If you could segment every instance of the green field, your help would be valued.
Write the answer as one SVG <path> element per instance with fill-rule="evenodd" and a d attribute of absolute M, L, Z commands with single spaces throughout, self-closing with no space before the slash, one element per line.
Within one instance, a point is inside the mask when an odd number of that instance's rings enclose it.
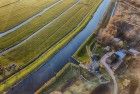
<path fill-rule="evenodd" d="M 100 3 L 99 0 L 82 0 L 74 6 L 68 10 L 56 20 L 54 21 L 42 30 L 36 34 L 32 37 L 27 40 L 20 45 L 9 51 L 4 54 L 0 57 L 2 61 L 5 61 L 5 58 L 9 60 L 6 60 L 6 62 L 2 62 L 4 64 L 9 64 L 11 62 L 16 62 L 18 65 L 23 66 L 31 62 L 41 54 L 46 51 L 50 48 L 56 43 L 64 37 L 69 33 L 76 28 L 83 19 L 89 13 L 92 8 L 96 8 L 99 4 Z M 64 0 L 67 2 L 73 1 L 75 0 Z M 33 27 L 35 26 L 33 25 L 32 25 Z M 67 3 L 70 4 L 72 3 Z M 46 16 L 42 17 L 43 18 Z M 36 24 L 35 22 L 34 24 Z M 1 43 L 2 45 L 2 42 Z M 3 59 L 4 57 L 4 60 Z"/>
<path fill-rule="evenodd" d="M 64 12 L 66 12 L 71 6 L 72 8 L 72 5 L 76 3 L 76 0 L 65 0 L 57 4 L 53 7 L 51 8 L 46 12 L 42 15 L 38 17 L 37 17 L 27 24 L 23 26 L 15 31 L 3 37 L 0 37 L 0 51 L 2 51 L 7 48 L 8 48 L 22 41 L 23 40 L 27 37 L 31 35 L 39 30 L 43 27 L 48 24 L 59 16 Z"/>
<path fill-rule="evenodd" d="M 50 6 L 52 4 L 56 2 L 57 1 L 59 0 L 0 0 L 0 6 L 3 6 L 5 7 L 0 7 L 0 32 L 4 32 L 9 29 L 15 26 L 29 18 L 41 11 L 43 10 L 41 9 L 43 9 Z M 8 5 L 6 6 L 3 5 Z M 13 3 L 14 2 L 16 3 Z"/>
<path fill-rule="evenodd" d="M 96 10 L 102 1 L 103 0 L 80 0 L 80 2 L 77 2 L 77 0 L 63 0 L 63 1 L 57 4 L 53 7 L 51 8 L 42 15 L 36 18 L 27 24 L 23 26 L 16 31 L 9 34 L 5 36 L 0 38 L 0 51 L 4 50 L 5 49 L 18 43 L 20 44 L 16 46 L 0 55 L 0 62 L 1 66 L 7 67 L 9 64 L 13 63 L 21 67 L 26 67 L 21 70 L 7 79 L 4 83 L 0 83 L 0 92 L 10 87 L 18 81 L 20 80 L 31 72 L 39 67 L 42 63 L 48 59 L 64 46 L 66 44 L 78 33 L 84 28 L 92 16 L 92 15 Z M 26 40 L 24 41 L 22 43 L 22 40 Z"/>

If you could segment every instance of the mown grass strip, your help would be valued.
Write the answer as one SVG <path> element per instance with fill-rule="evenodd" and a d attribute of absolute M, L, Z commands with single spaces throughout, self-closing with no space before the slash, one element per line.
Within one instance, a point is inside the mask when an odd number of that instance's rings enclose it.
<path fill-rule="evenodd" d="M 12 28 L 28 19 L 29 18 L 43 10 L 45 8 L 51 5 L 52 4 L 56 3 L 59 0 L 43 0 L 39 1 L 35 0 L 21 0 L 17 2 L 12 4 L 5 7 L 0 8 L 0 24 L 1 22 L 0 28 L 0 32 L 5 32 L 11 28 Z M 5 4 L 4 5 L 8 3 L 8 2 L 12 2 L 14 0 L 3 0 L 1 4 Z"/>
<path fill-rule="evenodd" d="M 76 0 L 64 0 L 48 10 L 48 11 L 39 17 L 36 18 L 27 24 L 23 26 L 15 31 L 5 36 L 0 38 L 0 51 L 2 51 L 9 48 L 10 47 L 14 46 L 15 45 L 21 41 L 25 39 L 32 34 L 36 32 L 46 25 L 48 24 L 59 16 L 64 12 L 71 7 L 72 7 L 72 5 L 76 3 Z"/>
<path fill-rule="evenodd" d="M 79 32 L 85 27 L 88 22 L 92 17 L 92 14 L 96 11 L 97 7 L 101 2 L 103 0 L 98 1 L 100 0 L 97 1 L 99 2 L 96 2 L 96 7 L 93 7 L 92 9 L 86 17 L 77 28 L 68 34 L 57 43 L 47 51 L 43 54 L 35 61 L 25 68 L 12 76 L 5 81 L 6 82 L 0 83 L 0 92 L 4 92 L 4 90 L 6 90 L 16 83 L 18 81 L 22 79 L 34 70 L 36 69 L 43 64 L 43 62 L 50 58 L 51 57 L 57 52 L 65 45 Z"/>

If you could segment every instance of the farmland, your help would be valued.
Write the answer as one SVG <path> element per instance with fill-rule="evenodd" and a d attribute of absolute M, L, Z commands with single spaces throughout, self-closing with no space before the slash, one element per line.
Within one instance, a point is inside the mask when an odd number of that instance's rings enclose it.
<path fill-rule="evenodd" d="M 6 0 L 1 0 L 0 4 L 0 8 L 3 7 L 7 6 L 14 3 L 18 2 L 20 0 L 8 0 L 4 1 Z"/>
<path fill-rule="evenodd" d="M 5 53 L 1 56 L 1 61 L 5 61 L 3 58 L 9 59 L 7 61 L 13 62 L 13 61 L 17 63 L 17 64 L 22 66 L 27 64 L 32 61 L 36 58 L 41 54 L 46 51 L 50 48 L 56 43 L 64 37 L 69 33 L 75 29 L 79 24 L 86 16 L 90 11 L 92 8 L 96 9 L 96 8 L 100 2 L 97 0 L 91 1 L 93 0 L 84 0 L 77 3 L 76 3 L 70 8 L 55 20 L 54 20 L 44 28 L 40 30 L 32 36 L 27 39 L 12 49 Z M 75 1 L 73 0 L 66 0 L 63 2 L 70 4 L 71 4 L 72 1 Z M 21 35 L 21 37 L 25 32 L 21 31 L 23 34 L 19 34 Z M 4 41 L 0 43 L 2 44 L 6 41 Z M 40 17 L 43 19 L 45 16 Z M 32 22 L 35 24 L 38 24 L 34 22 Z M 4 62 L 2 62 L 5 64 L 8 64 Z M 29 30 L 31 28 L 30 26 Z M 25 27 L 24 30 L 26 30 Z M 68 3 L 69 2 L 71 3 Z"/>
<path fill-rule="evenodd" d="M 1 23 L 0 28 L 0 32 L 5 32 L 9 29 L 21 23 L 27 19 L 38 13 L 40 11 L 46 7 L 47 7 L 56 2 L 58 0 L 41 0 L 39 3 L 38 0 L 1 0 L 0 3 L 0 25 Z"/>
<path fill-rule="evenodd" d="M 22 26 L 14 31 L 2 37 L 0 37 L 0 52 L 2 52 L 0 55 L 0 61 L 1 67 L 3 67 L 7 69 L 11 64 L 15 64 L 16 68 L 14 72 L 13 69 L 11 73 L 17 72 L 17 73 L 12 76 L 8 79 L 7 78 L 6 82 L 8 85 L 6 88 L 2 82 L 0 85 L 0 91 L 7 89 L 9 87 L 14 84 L 17 80 L 18 79 L 19 80 L 40 66 L 44 61 L 44 60 L 48 59 L 52 56 L 59 50 L 67 43 L 78 33 L 84 28 L 92 16 L 92 15 L 96 10 L 102 1 L 103 0 L 57 0 L 57 4 L 55 0 L 50 0 L 50 1 L 49 3 L 48 1 L 46 6 L 55 4 L 54 6 L 50 8 L 42 14 L 36 17 L 26 24 Z M 11 74 L 6 72 L 5 76 L 9 75 L 8 76 Z M 0 79 L 5 78 L 0 75 Z M 21 70 L 20 73 L 18 73 L 19 70 Z M 24 19 L 20 19 L 20 21 L 22 20 Z M 16 78 L 15 80 L 15 76 L 16 74 Z M 17 22 L 16 20 L 13 21 Z"/>
<path fill-rule="evenodd" d="M 139 74 L 140 50 L 140 31 L 139 33 L 140 27 L 139 12 L 140 4 L 139 0 L 1 0 L 0 3 L 0 94 L 52 94 L 56 93 L 61 94 L 97 94 L 128 94 L 126 93 L 134 94 L 138 94 L 140 86 L 139 83 L 140 78 Z"/>
<path fill-rule="evenodd" d="M 20 28 L 9 34 L 3 37 L 0 37 L 0 49 L 1 51 L 14 45 L 25 39 L 25 38 L 38 31 L 42 28 L 48 24 L 52 21 L 56 19 L 58 17 L 64 12 L 68 10 L 66 9 L 68 9 L 75 3 L 77 2 L 74 0 L 66 0 L 57 4 L 53 7 L 51 8 L 43 14 L 42 15 L 37 17 L 30 22 Z"/>

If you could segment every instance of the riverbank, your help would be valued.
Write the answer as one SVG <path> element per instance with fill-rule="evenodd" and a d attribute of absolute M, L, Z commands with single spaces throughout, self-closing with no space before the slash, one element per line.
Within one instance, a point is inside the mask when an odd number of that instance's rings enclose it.
<path fill-rule="evenodd" d="M 69 92 L 71 94 L 70 90 L 71 91 L 72 88 L 73 91 L 71 92 L 75 92 L 76 94 L 79 93 L 84 93 L 84 92 L 88 94 L 88 92 L 91 92 L 93 90 L 93 86 L 95 88 L 98 83 L 99 85 L 99 81 L 97 80 L 98 78 L 93 75 L 92 75 L 85 69 L 84 69 L 81 67 L 80 66 L 69 63 L 67 64 L 66 64 L 62 70 L 57 73 L 55 77 L 54 77 L 40 88 L 36 93 L 37 94 L 47 93 L 49 94 L 55 92 L 53 91 L 58 91 L 64 94 L 67 94 Z M 82 76 L 89 80 L 92 83 L 88 83 L 86 79 L 85 81 L 82 77 Z M 77 92 L 76 87 L 79 88 L 80 88 Z M 86 87 L 87 88 L 87 91 L 83 89 Z M 90 86 L 89 88 L 87 84 L 91 85 Z M 79 83 L 79 85 L 76 85 L 76 83 Z M 74 88 L 75 84 L 76 86 L 74 90 Z M 83 87 L 84 85 L 85 87 Z M 90 89 L 91 91 L 89 91 Z M 95 84 L 92 84 L 93 83 Z"/>
<path fill-rule="evenodd" d="M 18 81 L 22 79 L 34 70 L 37 69 L 41 64 L 42 66 L 42 62 L 46 61 L 46 57 L 48 59 L 53 55 L 61 48 L 65 45 L 79 32 L 83 29 L 91 18 L 93 13 L 94 12 L 95 12 L 97 8 L 96 9 L 94 8 L 88 15 L 84 21 L 83 19 L 83 21 L 80 26 L 81 27 L 76 28 L 76 30 L 72 32 L 67 35 L 67 38 L 62 39 L 58 44 L 57 42 L 57 46 L 56 44 L 53 48 L 49 49 L 49 51 L 45 53 L 38 59 L 33 63 L 22 70 L 18 73 L 9 78 L 5 82 L 0 84 L 0 91 L 2 91 L 10 87 Z"/>
<path fill-rule="evenodd" d="M 103 18 L 102 19 L 102 23 L 101 21 L 97 28 L 86 40 L 79 48 L 74 54 L 73 57 L 74 58 L 78 61 L 84 64 L 85 63 L 86 64 L 87 63 L 88 65 L 89 61 L 89 58 L 86 51 L 86 46 L 89 45 L 91 46 L 91 50 L 92 48 L 93 50 L 94 46 L 98 46 L 97 48 L 98 50 L 97 51 L 98 55 L 99 53 L 102 54 L 102 49 L 101 44 L 98 44 L 96 38 L 100 30 L 104 29 L 107 25 L 110 19 L 110 18 L 112 15 L 114 11 L 114 9 L 117 7 L 114 7 L 116 3 L 116 0 L 112 0 L 107 10 L 106 9 L 106 13 L 105 13 Z M 99 46 L 99 50 L 98 48 Z"/>
<path fill-rule="evenodd" d="M 54 92 L 58 92 L 62 94 L 67 94 L 67 93 L 71 94 L 75 93 L 76 94 L 80 93 L 79 94 L 83 93 L 81 94 L 91 94 L 94 90 L 94 89 L 100 85 L 100 82 L 96 76 L 92 74 L 87 70 L 83 68 L 78 65 L 72 64 L 73 63 L 69 63 L 67 64 L 57 73 L 55 77 L 54 77 L 42 86 L 35 94 L 44 94 L 42 93 L 53 94 Z M 106 74 L 104 74 L 104 78 L 105 76 L 108 81 L 110 79 L 108 78 L 107 78 Z"/>
<path fill-rule="evenodd" d="M 102 19 L 106 10 L 108 7 L 110 3 L 110 1 L 108 0 L 104 0 L 103 3 L 102 3 L 94 14 L 92 18 L 89 22 L 87 26 L 79 33 L 66 45 L 60 50 L 51 58 L 43 63 L 36 71 L 34 71 L 24 79 L 22 80 L 18 83 L 12 88 L 8 90 L 8 94 L 14 93 L 12 94 L 17 94 L 22 92 L 22 94 L 29 94 L 33 93 L 45 83 L 50 80 L 50 79 L 56 75 L 56 73 L 60 71 L 64 66 L 64 65 L 68 63 L 71 57 L 85 40 L 88 38 L 97 27 Z M 36 79 L 37 78 L 39 79 Z"/>
<path fill-rule="evenodd" d="M 140 1 L 136 0 L 118 0 L 115 11 L 109 22 L 105 28 L 100 29 L 98 34 L 94 35 L 93 33 L 94 36 L 101 46 L 103 48 L 106 50 L 110 49 L 110 48 L 116 51 L 120 49 L 124 49 L 128 50 L 129 49 L 133 49 L 139 51 L 140 51 L 140 31 L 139 33 L 140 27 L 140 11 L 139 9 Z M 119 89 L 119 94 L 139 94 L 140 86 L 140 77 L 139 72 L 140 67 L 139 65 L 140 59 L 139 61 L 140 56 L 127 56 L 122 65 L 115 71 L 115 75 Z M 86 46 L 90 44 L 91 43 L 95 44 L 95 39 L 94 41 L 93 36 L 90 37 L 81 47 L 77 53 L 75 53 L 74 57 L 80 61 L 81 63 L 87 65 L 84 63 L 88 62 L 89 58 L 86 52 Z M 122 40 L 123 44 L 121 43 L 122 44 L 113 43 L 112 40 L 116 38 Z M 107 47 L 108 45 L 109 47 Z M 128 7 L 129 6 L 131 7 Z"/>

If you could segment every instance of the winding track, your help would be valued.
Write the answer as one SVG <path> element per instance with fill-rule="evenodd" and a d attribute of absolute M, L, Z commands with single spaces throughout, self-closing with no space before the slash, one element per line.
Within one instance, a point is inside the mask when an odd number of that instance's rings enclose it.
<path fill-rule="evenodd" d="M 27 20 L 13 28 L 5 32 L 1 33 L 0 32 L 0 37 L 2 37 L 10 33 L 15 31 L 24 25 L 28 23 L 34 19 L 35 18 L 43 14 L 48 10 L 60 2 L 64 0 L 61 0 L 59 1 L 44 9 L 44 10 L 33 16 Z"/>
<path fill-rule="evenodd" d="M 118 94 L 118 86 L 114 73 L 107 63 L 106 64 L 106 59 L 111 56 L 114 52 L 110 52 L 106 54 L 102 57 L 100 62 L 102 63 L 107 71 L 111 77 L 113 81 L 114 85 L 114 87 L 113 94 Z"/>
<path fill-rule="evenodd" d="M 34 36 L 36 35 L 43 30 L 48 26 L 53 23 L 53 22 L 57 20 L 64 14 L 69 10 L 75 6 L 81 1 L 79 0 L 77 0 L 77 2 L 64 12 L 53 20 L 49 23 L 43 27 L 39 30 L 37 31 L 33 34 L 24 40 L 22 41 L 18 44 L 2 52 L 0 52 L 0 55 L 4 54 L 17 47 L 21 45 L 30 39 Z"/>

